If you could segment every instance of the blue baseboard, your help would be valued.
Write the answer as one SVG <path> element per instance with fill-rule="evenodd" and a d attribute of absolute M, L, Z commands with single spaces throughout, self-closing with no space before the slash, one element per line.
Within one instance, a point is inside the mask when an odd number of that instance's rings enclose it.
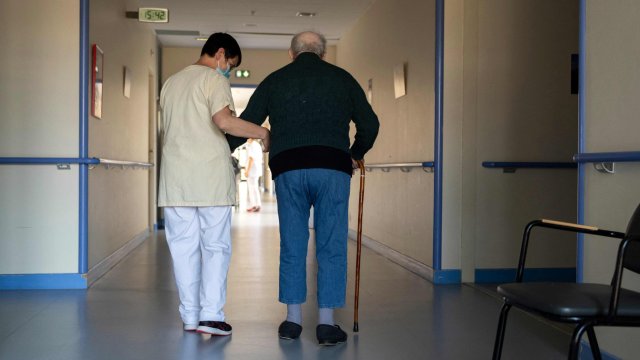
<path fill-rule="evenodd" d="M 579 359 L 582 360 L 592 360 L 593 358 L 590 347 L 586 341 L 581 342 L 581 347 Z M 622 359 L 615 356 L 600 349 L 601 351 L 602 359 L 605 360 L 622 360 Z"/>
<path fill-rule="evenodd" d="M 0 275 L 0 290 L 23 290 L 46 289 L 86 289 L 88 286 L 87 278 L 85 274 L 21 274 L 19 275 Z"/>
<path fill-rule="evenodd" d="M 433 275 L 433 283 L 442 285 L 445 284 L 461 284 L 461 270 L 457 269 L 448 269 L 446 270 L 434 270 Z"/>
<path fill-rule="evenodd" d="M 523 281 L 546 281 L 569 282 L 575 282 L 576 276 L 576 268 L 531 268 L 525 270 Z M 475 269 L 475 283 L 504 283 L 515 282 L 517 269 L 508 268 L 506 269 Z"/>

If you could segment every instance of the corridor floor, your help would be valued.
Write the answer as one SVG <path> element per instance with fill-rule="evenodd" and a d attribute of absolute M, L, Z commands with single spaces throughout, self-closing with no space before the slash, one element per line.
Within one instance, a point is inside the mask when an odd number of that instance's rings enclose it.
<path fill-rule="evenodd" d="M 275 201 L 267 199 L 260 213 L 235 212 L 233 223 L 233 258 L 228 279 L 227 320 L 233 327 L 233 335 L 226 337 L 213 337 L 183 332 L 177 310 L 178 301 L 172 273 L 171 262 L 163 231 L 153 234 L 139 247 L 86 291 L 0 291 L 0 359 L 22 360 L 41 359 L 71 360 L 114 359 L 389 359 L 490 359 L 500 306 L 499 298 L 480 288 L 466 285 L 436 286 L 363 247 L 360 301 L 360 333 L 352 333 L 355 244 L 349 241 L 349 281 L 346 307 L 336 313 L 336 320 L 349 334 L 348 343 L 332 347 L 319 347 L 315 339 L 315 259 L 308 256 L 308 301 L 303 306 L 303 333 L 298 341 L 279 340 L 276 327 L 285 317 L 285 307 L 277 302 L 279 244 Z M 564 359 L 570 336 L 564 331 L 512 309 L 502 359 Z M 315 251 L 310 241 L 310 256 Z"/>

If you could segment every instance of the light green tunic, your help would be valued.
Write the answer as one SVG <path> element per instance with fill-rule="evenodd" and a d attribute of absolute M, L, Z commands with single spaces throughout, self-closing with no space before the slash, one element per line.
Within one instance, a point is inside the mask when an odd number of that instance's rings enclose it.
<path fill-rule="evenodd" d="M 191 65 L 170 77 L 165 83 L 161 91 L 160 102 L 162 113 L 162 141 L 158 206 L 219 206 L 234 205 L 236 198 L 235 178 L 230 159 L 230 150 L 224 134 L 211 119 L 213 115 L 228 105 L 233 113 L 235 110 L 228 80 L 209 67 L 198 65 Z"/>

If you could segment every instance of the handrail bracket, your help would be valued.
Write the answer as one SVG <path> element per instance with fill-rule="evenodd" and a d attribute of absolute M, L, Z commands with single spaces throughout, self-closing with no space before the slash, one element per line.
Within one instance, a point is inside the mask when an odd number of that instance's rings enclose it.
<path fill-rule="evenodd" d="M 611 174 L 615 174 L 615 163 L 613 162 L 597 162 L 592 164 L 595 170 L 601 173 Z"/>

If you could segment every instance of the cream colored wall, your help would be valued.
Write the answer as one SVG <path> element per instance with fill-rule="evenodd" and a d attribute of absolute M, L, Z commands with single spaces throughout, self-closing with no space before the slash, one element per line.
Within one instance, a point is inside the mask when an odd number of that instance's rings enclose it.
<path fill-rule="evenodd" d="M 471 224 L 475 229 L 475 268 L 514 268 L 517 264 L 522 229 L 528 221 L 538 218 L 554 218 L 572 222 L 576 220 L 576 170 L 519 170 L 514 174 L 504 174 L 501 170 L 481 168 L 481 161 L 558 161 L 569 162 L 577 149 L 577 95 L 570 95 L 570 54 L 578 52 L 578 2 L 573 0 L 557 1 L 536 1 L 487 0 L 477 3 L 477 14 L 464 14 L 469 26 L 477 25 L 477 54 L 465 52 L 475 70 L 468 74 L 471 99 L 464 99 L 465 111 L 475 111 L 475 121 L 470 132 L 475 132 L 475 147 L 464 149 L 465 165 L 463 177 L 467 174 L 476 179 L 475 189 L 468 195 L 476 198 L 464 200 L 466 204 L 475 205 L 475 218 Z M 528 267 L 575 267 L 575 240 L 568 234 L 536 241 L 530 249 Z M 475 11 L 476 3 L 467 1 L 470 11 Z"/>
<path fill-rule="evenodd" d="M 161 53 L 161 83 L 163 84 L 167 78 L 176 73 L 185 67 L 196 62 L 199 59 L 201 48 L 171 47 L 163 47 L 160 49 Z"/>
<path fill-rule="evenodd" d="M 378 0 L 341 39 L 338 45 L 337 65 L 348 71 L 367 89 L 369 79 L 373 79 L 372 105 L 380 120 L 381 125 L 378 139 L 374 147 L 365 157 L 366 163 L 420 162 L 433 160 L 434 124 L 433 90 L 434 78 L 434 27 L 435 1 L 406 0 L 398 1 Z M 363 223 L 363 234 L 427 265 L 432 265 L 433 174 L 415 169 L 407 173 L 396 170 L 386 173 L 378 170 L 366 173 L 365 209 Z M 406 95 L 398 99 L 394 98 L 393 77 L 394 66 L 406 63 Z M 350 208 L 350 228 L 356 229 L 359 177 L 354 176 L 352 182 L 352 192 Z"/>
<path fill-rule="evenodd" d="M 457 43 L 457 47 L 463 47 L 463 87 L 461 100 L 459 93 L 455 92 L 450 95 L 448 91 L 445 99 L 453 97 L 453 103 L 457 100 L 461 103 L 463 108 L 462 121 L 462 166 L 464 174 L 460 175 L 462 196 L 461 201 L 461 258 L 462 282 L 475 282 L 476 216 L 475 212 L 477 205 L 476 188 L 477 176 L 476 172 L 478 159 L 474 156 L 477 142 L 478 74 L 477 75 L 479 38 L 478 31 L 478 2 L 465 0 L 463 6 L 463 15 L 458 18 L 463 20 L 463 44 Z M 459 37 L 454 39 L 446 35 L 447 41 L 460 41 Z M 445 115 L 450 110 L 445 107 Z M 451 121 L 460 121 L 454 117 Z M 454 55 L 459 56 L 459 49 Z M 449 104 L 449 100 L 445 100 L 445 104 Z M 447 126 L 444 134 L 448 134 Z M 445 65 L 445 69 L 450 68 Z"/>
<path fill-rule="evenodd" d="M 638 18 L 640 14 L 640 2 L 629 0 L 607 2 L 587 0 L 586 67 L 586 152 L 640 151 L 640 123 L 638 116 L 640 109 L 638 98 L 640 91 L 640 73 L 637 68 L 640 55 L 640 45 L 636 39 L 640 29 Z M 640 177 L 640 165 L 636 163 L 616 163 L 616 174 L 603 174 L 596 172 L 590 164 L 586 165 L 585 223 L 612 230 L 625 231 L 629 218 L 640 202 L 640 189 L 637 184 Z M 584 244 L 584 281 L 608 284 L 612 277 L 618 242 L 595 237 L 586 237 Z M 617 328 L 595 327 L 601 349 L 624 359 L 637 358 L 640 346 L 628 340 L 640 336 L 640 330 L 632 328 Z M 640 292 L 639 275 L 626 271 L 623 285 Z"/>
<path fill-rule="evenodd" d="M 4 0 L 0 3 L 0 111 L 0 157 L 78 157 L 78 93 L 79 5 L 78 1 Z M 71 166 L 71 170 L 57 170 L 55 165 L 39 166 L 0 166 L 0 274 L 65 273 L 76 273 L 78 269 L 78 166 Z"/>
<path fill-rule="evenodd" d="M 149 135 L 149 76 L 157 73 L 157 50 L 155 34 L 149 26 L 124 16 L 125 11 L 138 7 L 134 0 L 93 0 L 90 9 L 90 41 L 99 45 L 104 54 L 103 114 L 101 119 L 89 117 L 89 138 L 90 156 L 121 160 L 148 162 L 150 146 Z M 147 170 L 120 169 L 97 167 L 90 171 L 89 184 L 89 267 L 95 265 L 149 227 L 149 187 L 149 174 Z M 131 98 L 125 98 L 123 94 L 123 70 L 125 66 L 131 70 Z"/>
<path fill-rule="evenodd" d="M 577 148 L 577 96 L 569 94 L 570 54 L 577 52 L 577 3 L 573 1 L 552 2 L 494 0 L 479 1 L 446 1 L 445 44 L 443 243 L 442 269 L 463 268 L 465 281 L 472 281 L 475 268 L 515 268 L 522 228 L 529 220 L 538 217 L 550 217 L 575 221 L 576 187 L 576 170 L 519 170 L 515 175 L 482 168 L 481 161 L 570 161 Z M 434 2 L 398 1 L 378 1 L 341 40 L 338 46 L 337 64 L 353 74 L 366 89 L 368 79 L 373 79 L 373 105 L 381 120 L 379 140 L 366 159 L 368 163 L 379 163 L 433 160 L 433 114 Z M 367 174 L 366 209 L 363 229 L 366 235 L 430 266 L 432 261 L 433 176 L 420 171 L 407 173 L 374 171 Z M 565 241 L 542 241 L 531 249 L 531 267 L 572 267 L 575 263 L 575 245 L 569 236 L 563 236 Z M 407 95 L 399 100 L 393 97 L 392 70 L 394 65 L 404 60 L 407 64 Z M 356 197 L 352 196 L 350 227 L 355 228 Z M 546 23 L 541 31 L 539 24 L 542 18 Z M 356 192 L 358 184 L 355 178 L 352 186 Z"/>
<path fill-rule="evenodd" d="M 459 105 L 464 102 L 464 70 L 463 72 L 465 41 L 465 23 L 459 19 L 464 19 L 465 4 L 464 0 L 450 0 L 445 2 L 444 37 L 444 78 L 443 91 L 445 95 L 443 99 L 443 116 L 446 121 L 443 130 L 444 141 L 443 146 L 443 180 L 442 231 L 442 269 L 461 269 L 462 243 L 462 169 L 463 125 L 464 107 Z M 467 275 L 463 268 L 463 276 Z"/>

